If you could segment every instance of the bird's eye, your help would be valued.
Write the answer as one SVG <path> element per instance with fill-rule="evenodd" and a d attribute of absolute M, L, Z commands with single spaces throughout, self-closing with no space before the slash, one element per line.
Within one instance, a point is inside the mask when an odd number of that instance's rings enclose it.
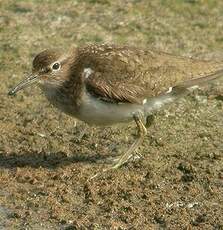
<path fill-rule="evenodd" d="M 59 70 L 60 68 L 60 63 L 59 62 L 55 62 L 52 66 L 52 69 L 55 70 Z"/>

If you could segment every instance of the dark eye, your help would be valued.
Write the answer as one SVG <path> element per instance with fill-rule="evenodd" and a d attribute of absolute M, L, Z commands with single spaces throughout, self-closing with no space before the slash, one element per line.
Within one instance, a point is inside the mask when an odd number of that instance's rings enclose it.
<path fill-rule="evenodd" d="M 60 63 L 57 62 L 53 64 L 52 67 L 53 70 L 58 70 L 60 67 Z"/>

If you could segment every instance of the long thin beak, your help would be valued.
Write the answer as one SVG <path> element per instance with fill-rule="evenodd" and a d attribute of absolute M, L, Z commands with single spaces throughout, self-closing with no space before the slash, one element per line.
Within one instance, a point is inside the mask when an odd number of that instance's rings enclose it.
<path fill-rule="evenodd" d="M 36 74 L 31 74 L 31 75 L 26 78 L 26 79 L 22 81 L 8 92 L 8 95 L 15 95 L 18 91 L 23 89 L 30 85 L 31 85 L 37 82 L 39 78 L 37 77 L 40 75 Z"/>

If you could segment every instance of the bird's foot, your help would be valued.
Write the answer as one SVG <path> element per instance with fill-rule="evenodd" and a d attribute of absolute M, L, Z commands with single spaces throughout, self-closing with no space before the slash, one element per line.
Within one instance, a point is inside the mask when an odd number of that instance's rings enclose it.
<path fill-rule="evenodd" d="M 118 169 L 119 168 L 131 160 L 133 161 L 137 160 L 141 158 L 143 158 L 143 156 L 138 152 L 135 153 L 130 155 L 126 159 L 122 157 L 117 157 L 113 158 L 115 157 L 109 158 L 110 163 L 112 160 L 113 164 L 112 165 L 107 168 L 106 168 L 92 176 L 92 177 L 89 178 L 89 180 L 95 179 L 97 177 L 101 176 L 102 174 L 112 170 Z M 107 160 L 106 161 L 107 163 Z"/>
<path fill-rule="evenodd" d="M 91 177 L 90 180 L 95 178 L 104 173 L 108 171 L 120 168 L 123 164 L 127 163 L 135 154 L 134 154 L 138 148 L 142 143 L 143 140 L 147 133 L 146 127 L 144 125 L 142 121 L 141 114 L 135 114 L 133 117 L 135 121 L 138 128 L 138 136 L 137 138 L 130 148 L 118 159 L 116 163 L 106 169 L 105 169 Z M 142 156 L 138 154 L 137 153 L 137 158 L 139 158 Z"/>

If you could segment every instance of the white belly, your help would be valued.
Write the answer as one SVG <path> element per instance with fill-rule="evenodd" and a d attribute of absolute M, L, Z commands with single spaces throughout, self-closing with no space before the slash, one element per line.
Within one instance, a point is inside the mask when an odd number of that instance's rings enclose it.
<path fill-rule="evenodd" d="M 145 118 L 161 108 L 162 106 L 171 102 L 175 99 L 172 94 L 167 94 L 154 98 L 150 98 L 146 99 L 144 104 L 119 103 L 113 103 L 104 101 L 99 99 L 95 100 L 95 98 L 89 94 L 85 93 L 82 99 L 82 103 L 76 115 L 77 118 L 89 124 L 100 125 L 111 125 L 117 123 L 129 122 L 133 120 L 133 115 L 136 114 L 141 113 Z"/>
<path fill-rule="evenodd" d="M 46 96 L 51 103 L 60 110 L 71 116 L 73 116 L 91 125 L 110 125 L 118 123 L 129 122 L 133 120 L 133 115 L 140 113 L 145 118 L 161 108 L 163 106 L 173 101 L 176 98 L 170 93 L 169 93 L 153 98 L 148 98 L 144 100 L 144 104 L 120 103 L 113 103 L 104 101 L 100 99 L 97 99 L 85 91 L 82 97 L 80 106 L 76 107 L 74 103 L 65 95 L 61 95 L 58 90 L 42 88 Z"/>

